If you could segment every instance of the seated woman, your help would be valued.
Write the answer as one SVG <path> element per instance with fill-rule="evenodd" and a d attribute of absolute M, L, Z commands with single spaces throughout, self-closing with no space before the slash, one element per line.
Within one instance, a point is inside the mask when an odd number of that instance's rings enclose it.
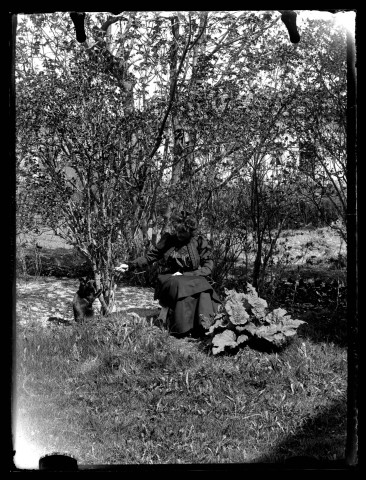
<path fill-rule="evenodd" d="M 213 262 L 211 258 L 211 249 L 207 240 L 197 233 L 197 222 L 194 217 L 186 212 L 182 212 L 178 215 L 174 215 L 172 219 L 173 233 L 164 233 L 155 247 L 152 247 L 144 257 L 140 257 L 116 268 L 116 270 L 123 271 L 136 268 L 142 268 L 164 258 L 165 266 L 162 272 L 158 277 L 155 293 L 155 299 L 158 299 L 163 311 L 167 311 L 166 321 L 168 330 L 174 335 L 179 337 L 188 335 L 199 336 L 202 330 L 201 324 L 203 319 L 212 319 L 221 304 L 218 296 L 206 278 L 211 274 L 213 267 Z"/>

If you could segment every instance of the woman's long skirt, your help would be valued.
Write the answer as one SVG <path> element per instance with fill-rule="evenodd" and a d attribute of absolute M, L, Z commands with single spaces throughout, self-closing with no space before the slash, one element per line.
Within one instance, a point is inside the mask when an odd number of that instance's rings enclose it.
<path fill-rule="evenodd" d="M 192 330 L 198 331 L 203 318 L 212 318 L 217 312 L 221 301 L 213 288 L 205 278 L 201 276 L 191 276 L 166 274 L 164 275 L 159 275 L 155 295 L 162 307 L 168 307 L 171 313 L 167 319 L 167 326 L 170 332 L 174 334 L 183 334 Z"/>

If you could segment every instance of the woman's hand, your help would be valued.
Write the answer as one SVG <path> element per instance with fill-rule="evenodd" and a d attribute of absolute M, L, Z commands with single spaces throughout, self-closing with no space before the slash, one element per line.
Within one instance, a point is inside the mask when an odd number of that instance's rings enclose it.
<path fill-rule="evenodd" d="M 172 276 L 181 275 L 183 274 L 181 272 L 177 272 L 173 274 L 172 275 Z"/>
<path fill-rule="evenodd" d="M 127 264 L 123 263 L 113 269 L 116 271 L 124 273 L 125 272 L 129 269 L 129 266 Z"/>

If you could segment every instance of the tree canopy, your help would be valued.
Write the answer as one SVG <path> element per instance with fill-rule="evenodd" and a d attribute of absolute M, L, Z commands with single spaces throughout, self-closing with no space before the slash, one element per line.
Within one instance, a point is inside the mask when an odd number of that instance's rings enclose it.
<path fill-rule="evenodd" d="M 231 225 L 227 235 L 250 230 L 256 239 L 258 268 L 262 266 L 283 221 L 296 214 L 296 198 L 311 199 L 320 208 L 323 197 L 331 199 L 338 216 L 344 219 L 346 204 L 346 129 L 346 92 L 345 31 L 333 18 L 328 20 L 303 19 L 301 23 L 301 41 L 295 45 L 291 43 L 277 11 L 145 12 L 100 13 L 88 14 L 85 19 L 86 41 L 78 44 L 70 16 L 66 13 L 24 15 L 18 22 L 16 60 L 18 223 L 30 228 L 35 214 L 80 250 L 90 261 L 95 271 L 107 278 L 117 260 L 141 252 L 166 228 L 173 208 L 187 208 L 203 219 L 201 227 L 214 236 L 224 235 L 222 227 Z M 224 204 L 236 206 L 223 212 Z"/>

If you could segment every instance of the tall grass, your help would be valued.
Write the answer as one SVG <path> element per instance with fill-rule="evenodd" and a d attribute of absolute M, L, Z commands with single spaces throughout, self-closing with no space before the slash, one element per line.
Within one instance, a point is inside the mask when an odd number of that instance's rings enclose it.
<path fill-rule="evenodd" d="M 84 325 L 41 327 L 34 323 L 17 329 L 17 359 L 15 396 L 17 413 L 15 431 L 21 431 L 29 445 L 36 445 L 39 456 L 56 451 L 68 452 L 75 456 L 80 464 L 121 464 L 279 462 L 292 455 L 311 455 L 323 460 L 342 459 L 344 455 L 346 411 L 346 348 L 300 335 L 284 352 L 268 354 L 245 348 L 233 356 L 211 357 L 201 342 L 173 338 L 165 331 L 136 317 L 115 314 L 107 319 L 95 319 Z"/>

